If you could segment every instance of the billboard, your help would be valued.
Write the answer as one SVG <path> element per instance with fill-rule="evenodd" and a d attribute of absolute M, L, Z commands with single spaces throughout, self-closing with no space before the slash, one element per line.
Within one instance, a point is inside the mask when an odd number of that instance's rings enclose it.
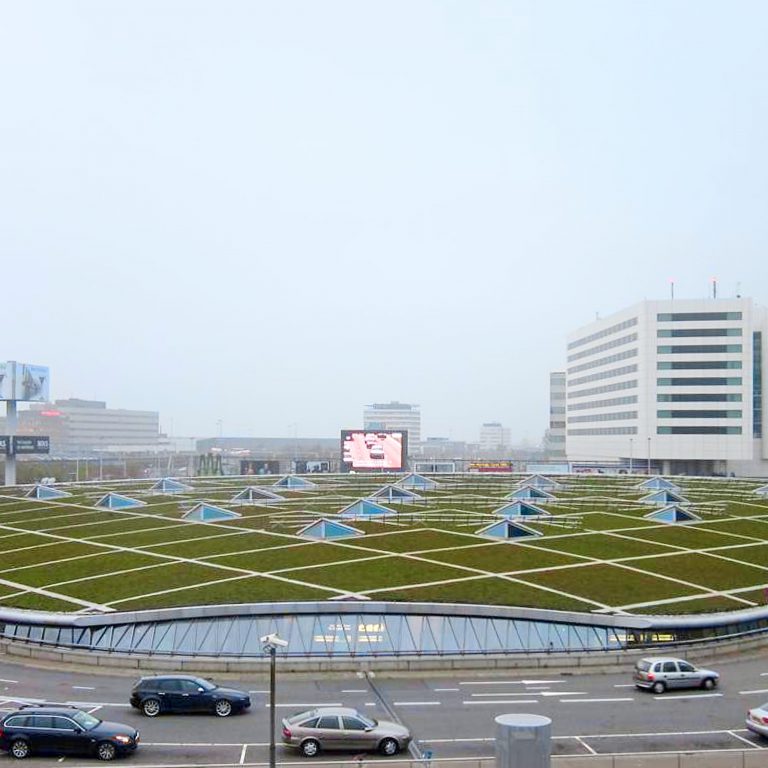
<path fill-rule="evenodd" d="M 21 436 L 12 436 L 12 452 L 14 455 L 29 454 L 48 454 L 50 451 L 50 438 L 47 436 L 29 436 L 25 435 Z"/>
<path fill-rule="evenodd" d="M 501 460 L 497 461 L 474 461 L 469 463 L 468 468 L 468 472 L 479 473 L 507 473 L 516 471 L 514 462 L 506 460 Z"/>
<path fill-rule="evenodd" d="M 49 401 L 49 384 L 50 376 L 48 367 L 8 361 L 0 363 L 0 400 L 11 400 L 45 402 Z"/>
<path fill-rule="evenodd" d="M 276 475 L 280 474 L 280 462 L 275 460 L 271 461 L 267 460 L 240 460 L 240 475 Z"/>
<path fill-rule="evenodd" d="M 304 460 L 296 459 L 291 461 L 291 473 L 296 474 L 325 473 L 329 473 L 331 469 L 330 461 L 326 460 Z"/>
<path fill-rule="evenodd" d="M 404 469 L 407 455 L 407 431 L 379 430 L 341 430 L 341 469 L 346 472 L 353 471 L 390 470 L 395 471 Z"/>

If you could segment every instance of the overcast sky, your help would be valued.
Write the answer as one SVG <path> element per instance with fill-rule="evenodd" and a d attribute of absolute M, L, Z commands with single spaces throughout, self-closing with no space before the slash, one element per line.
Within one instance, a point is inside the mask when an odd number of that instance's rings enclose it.
<path fill-rule="evenodd" d="M 0 0 L 0 282 L 5 320 L 0 358 L 51 365 L 53 397 L 102 398 L 115 407 L 159 410 L 164 430 L 187 436 L 227 435 L 328 436 L 361 423 L 363 404 L 394 399 L 422 404 L 424 434 L 477 440 L 480 422 L 498 419 L 512 428 L 513 439 L 539 441 L 548 419 L 548 371 L 563 367 L 565 335 L 575 327 L 644 298 L 665 298 L 675 277 L 677 297 L 703 298 L 714 275 L 724 297 L 741 292 L 768 304 L 768 47 L 768 3 L 756 2 L 501 1 L 165 0 Z"/>

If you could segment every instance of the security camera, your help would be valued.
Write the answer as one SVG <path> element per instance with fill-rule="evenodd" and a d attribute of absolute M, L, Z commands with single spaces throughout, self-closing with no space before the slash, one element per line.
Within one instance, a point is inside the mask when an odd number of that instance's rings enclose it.
<path fill-rule="evenodd" d="M 271 648 L 286 647 L 288 646 L 288 642 L 280 638 L 276 633 L 271 633 L 273 634 L 266 635 L 260 638 L 260 641 L 265 648 Z"/>

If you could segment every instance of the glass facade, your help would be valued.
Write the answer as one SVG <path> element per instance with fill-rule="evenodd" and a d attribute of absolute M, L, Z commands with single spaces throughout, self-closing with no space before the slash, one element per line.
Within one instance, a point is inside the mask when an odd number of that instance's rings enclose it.
<path fill-rule="evenodd" d="M 762 386 L 763 382 L 762 375 L 762 332 L 758 331 L 753 333 L 753 437 L 758 438 L 762 438 L 762 424 L 763 420 L 762 397 Z"/>
<path fill-rule="evenodd" d="M 657 314 L 657 321 L 662 322 L 695 321 L 717 321 L 742 320 L 742 312 L 738 311 L 732 311 L 730 312 L 701 312 L 661 313 Z"/>
<path fill-rule="evenodd" d="M 569 350 L 608 336 L 630 327 L 636 326 L 639 318 L 635 317 L 614 325 L 595 333 L 569 343 L 567 347 Z"/>
<path fill-rule="evenodd" d="M 595 652 L 682 642 L 707 641 L 768 630 L 768 616 L 750 610 L 742 617 L 734 616 L 701 622 L 702 616 L 678 619 L 626 616 L 607 616 L 603 625 L 599 618 L 558 612 L 535 611 L 536 618 L 509 617 L 510 610 L 478 605 L 478 615 L 445 613 L 445 607 L 423 606 L 423 613 L 391 611 L 395 606 L 389 603 L 390 612 L 323 612 L 243 615 L 202 615 L 190 618 L 187 609 L 157 612 L 165 617 L 148 620 L 141 614 L 126 614 L 125 618 L 135 617 L 135 621 L 100 621 L 98 616 L 63 623 L 60 616 L 50 613 L 50 624 L 0 619 L 0 635 L 8 640 L 50 647 L 141 655 L 264 658 L 260 637 L 275 632 L 289 644 L 277 653 L 286 657 L 428 656 L 532 653 L 537 652 Z"/>

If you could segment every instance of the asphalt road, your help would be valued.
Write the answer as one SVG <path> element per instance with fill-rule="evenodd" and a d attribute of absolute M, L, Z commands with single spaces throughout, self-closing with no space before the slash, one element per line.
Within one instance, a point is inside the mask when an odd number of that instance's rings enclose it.
<path fill-rule="evenodd" d="M 562 675 L 557 673 L 537 676 L 502 675 L 416 676 L 405 678 L 328 677 L 309 680 L 278 674 L 278 717 L 324 704 L 356 707 L 370 716 L 388 720 L 390 711 L 413 731 L 418 751 L 432 750 L 433 757 L 493 757 L 494 716 L 511 711 L 548 715 L 553 720 L 554 754 L 573 754 L 768 749 L 768 743 L 744 730 L 744 718 L 748 708 L 768 700 L 768 656 L 714 665 L 723 677 L 720 687 L 713 692 L 693 691 L 669 692 L 659 697 L 633 688 L 630 667 L 625 674 Z M 210 715 L 167 715 L 154 719 L 145 718 L 126 703 L 133 678 L 0 664 L 0 712 L 10 711 L 20 703 L 41 700 L 76 703 L 101 718 L 131 724 L 142 732 L 142 745 L 129 761 L 144 766 L 244 764 L 268 761 L 268 693 L 265 679 L 227 679 L 221 683 L 250 690 L 253 704 L 249 712 L 223 720 Z M 92 761 L 72 757 L 60 758 L 44 757 L 27 760 L 31 766 L 78 765 Z M 296 761 L 298 756 L 278 745 L 278 761 Z M 0 754 L 0 765 L 13 763 L 12 758 Z"/>

